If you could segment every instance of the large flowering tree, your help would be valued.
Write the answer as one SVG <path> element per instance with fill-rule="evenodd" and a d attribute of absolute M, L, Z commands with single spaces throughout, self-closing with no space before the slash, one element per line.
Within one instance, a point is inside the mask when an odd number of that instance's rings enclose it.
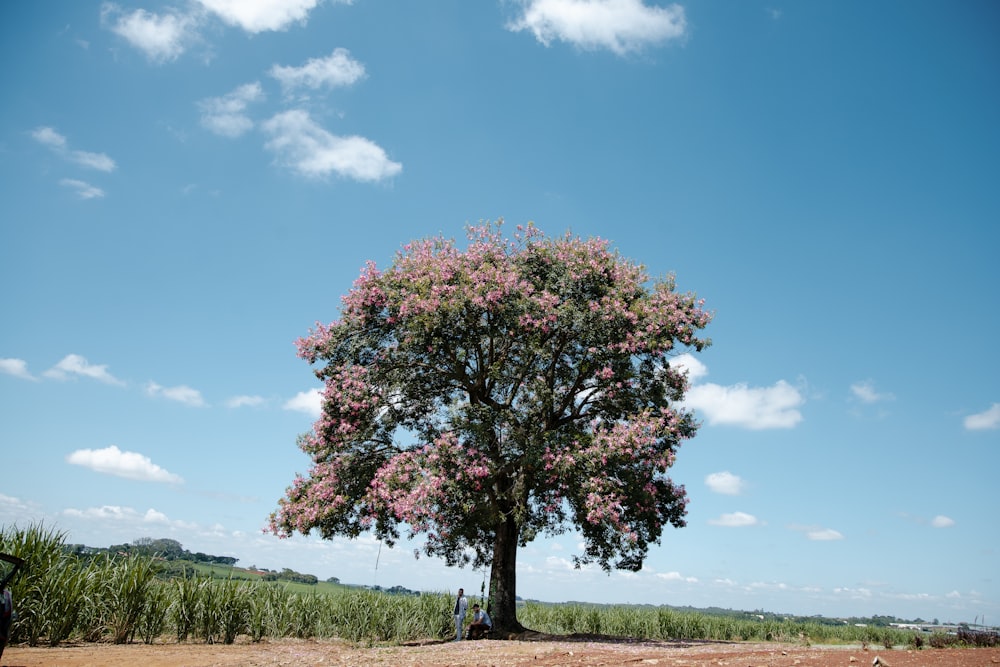
<path fill-rule="evenodd" d="M 697 426 L 690 414 L 676 407 L 686 388 L 686 377 L 667 362 L 677 348 L 700 350 L 710 342 L 698 335 L 711 318 L 694 295 L 677 293 L 672 278 L 651 282 L 642 267 L 622 258 L 602 240 L 565 236 L 551 240 L 531 225 L 505 240 L 501 222 L 469 228 L 469 245 L 463 250 L 441 237 L 406 244 L 386 272 L 369 263 L 343 300 L 341 318 L 298 341 L 299 352 L 325 383 L 322 416 L 298 444 L 313 461 L 308 476 L 298 476 L 270 518 L 271 530 L 281 536 L 316 531 L 324 538 L 370 531 L 391 545 L 404 534 L 425 536 L 424 551 L 454 565 L 489 566 L 492 613 L 497 628 L 520 631 L 515 610 L 516 552 L 538 535 L 580 530 L 584 547 L 574 561 L 633 571 L 640 569 L 651 544 L 658 544 L 665 525 L 684 526 L 687 500 L 684 489 L 666 476 L 681 441 L 694 435 Z"/>

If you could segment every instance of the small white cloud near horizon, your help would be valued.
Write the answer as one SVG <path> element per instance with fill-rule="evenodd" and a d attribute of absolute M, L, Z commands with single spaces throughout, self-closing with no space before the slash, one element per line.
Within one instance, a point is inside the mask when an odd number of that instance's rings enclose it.
<path fill-rule="evenodd" d="M 73 190 L 79 199 L 87 200 L 101 198 L 105 197 L 105 192 L 101 189 L 86 182 L 76 179 L 63 178 L 59 182 L 59 184 Z"/>
<path fill-rule="evenodd" d="M 726 471 L 709 474 L 705 479 L 705 483 L 709 488 L 713 492 L 726 495 L 739 495 L 742 491 L 744 487 L 744 481 L 738 476 Z"/>
<path fill-rule="evenodd" d="M 127 13 L 115 3 L 107 2 L 101 6 L 101 24 L 108 26 L 111 31 L 123 38 L 131 45 L 144 53 L 149 61 L 155 64 L 163 64 L 177 59 L 197 38 L 198 19 L 196 15 L 171 11 L 161 14 L 150 12 L 140 8 Z"/>
<path fill-rule="evenodd" d="M 1000 428 L 1000 403 L 993 403 L 990 408 L 982 412 L 966 416 L 964 420 L 964 427 L 968 430 L 988 430 Z"/>
<path fill-rule="evenodd" d="M 125 382 L 116 378 L 109 373 L 106 365 L 91 364 L 83 356 L 75 354 L 68 354 L 53 367 L 42 374 L 46 377 L 59 380 L 67 380 L 74 376 L 88 377 L 105 383 L 124 387 Z"/>
<path fill-rule="evenodd" d="M 198 530 L 198 524 L 177 520 L 173 520 L 163 513 L 151 507 L 143 514 L 131 507 L 112 505 L 104 505 L 99 507 L 92 507 L 84 509 L 68 508 L 61 512 L 64 516 L 91 521 L 106 521 L 139 525 L 150 525 L 163 526 L 188 531 Z"/>
<path fill-rule="evenodd" d="M 725 527 L 743 527 L 760 525 L 760 521 L 753 515 L 743 512 L 738 511 L 731 513 L 725 513 L 716 519 L 711 519 L 707 522 L 711 525 Z"/>
<path fill-rule="evenodd" d="M 657 573 L 653 576 L 666 581 L 680 581 L 688 583 L 698 583 L 699 580 L 695 577 L 690 576 L 686 577 L 682 576 L 679 572 L 671 571 L 672 572 L 661 573 Z"/>
<path fill-rule="evenodd" d="M 949 517 L 942 515 L 936 515 L 931 521 L 931 526 L 935 528 L 946 528 L 951 527 L 955 525 L 955 521 Z"/>
<path fill-rule="evenodd" d="M 831 529 L 818 529 L 816 530 L 811 530 L 806 532 L 806 535 L 809 540 L 818 541 L 835 541 L 844 539 L 844 536 L 838 531 Z"/>
<path fill-rule="evenodd" d="M 648 6 L 641 0 L 520 0 L 521 12 L 517 19 L 507 23 L 507 29 L 514 32 L 529 31 L 543 45 L 550 46 L 553 41 L 559 40 L 585 50 L 607 49 L 619 56 L 640 51 L 645 47 L 682 39 L 688 31 L 684 9 L 678 3 L 663 7 Z"/>
<path fill-rule="evenodd" d="M 262 100 L 265 96 L 260 83 L 255 81 L 238 87 L 229 93 L 220 97 L 207 98 L 198 102 L 197 106 L 202 112 L 201 125 L 215 134 L 230 138 L 236 138 L 246 133 L 254 127 L 254 122 L 246 115 L 245 110 L 250 103 Z"/>
<path fill-rule="evenodd" d="M 331 88 L 351 85 L 365 76 L 365 67 L 359 62 L 351 58 L 349 50 L 337 47 L 328 57 L 309 59 L 305 64 L 299 67 L 275 65 L 268 72 L 270 76 L 278 80 L 286 92 L 298 88 L 317 90 L 323 87 Z"/>
<path fill-rule="evenodd" d="M 30 373 L 27 368 L 27 364 L 24 360 L 15 358 L 0 358 L 0 374 L 4 374 L 28 380 L 37 381 L 37 378 Z"/>
<path fill-rule="evenodd" d="M 321 178 L 334 173 L 357 181 L 378 181 L 401 173 L 402 165 L 389 159 L 385 151 L 370 140 L 357 136 L 335 136 L 314 122 L 306 110 L 294 109 L 277 114 L 262 125 L 263 130 L 272 137 L 264 146 L 276 155 L 276 162 L 308 178 Z"/>
<path fill-rule="evenodd" d="M 261 405 L 266 401 L 262 396 L 240 395 L 229 398 L 225 403 L 226 406 L 230 408 L 251 407 L 255 407 Z"/>
<path fill-rule="evenodd" d="M 66 459 L 69 464 L 81 466 L 97 472 L 139 481 L 161 482 L 175 484 L 184 483 L 182 478 L 153 463 L 149 457 L 135 452 L 121 451 L 115 444 L 103 449 L 83 449 L 77 450 L 68 455 Z"/>
<path fill-rule="evenodd" d="M 96 153 L 70 149 L 67 139 L 53 128 L 46 126 L 41 126 L 30 132 L 31 136 L 39 143 L 45 146 L 64 159 L 84 167 L 104 172 L 110 172 L 115 170 L 117 166 L 114 160 L 104 153 Z"/>
<path fill-rule="evenodd" d="M 302 412 L 318 419 L 322 412 L 323 392 L 318 389 L 312 389 L 306 391 L 297 393 L 295 396 L 284 403 L 283 408 L 286 410 Z"/>
<path fill-rule="evenodd" d="M 206 405 L 199 391 L 184 385 L 180 385 L 173 387 L 164 387 L 155 382 L 149 381 L 145 388 L 147 395 L 154 397 L 161 397 L 193 407 L 202 407 Z"/>
<path fill-rule="evenodd" d="M 894 395 L 888 392 L 880 393 L 875 390 L 874 381 L 869 379 L 864 381 L 854 383 L 850 387 L 851 392 L 854 397 L 864 403 L 869 404 L 885 401 L 890 401 L 895 399 Z"/>
<path fill-rule="evenodd" d="M 295 23 L 304 25 L 307 21 L 309 13 L 319 4 L 320 0 L 197 0 L 204 8 L 214 13 L 226 24 L 240 28 L 252 34 L 268 31 L 283 31 Z M 350 5 L 351 0 L 338 0 Z"/>

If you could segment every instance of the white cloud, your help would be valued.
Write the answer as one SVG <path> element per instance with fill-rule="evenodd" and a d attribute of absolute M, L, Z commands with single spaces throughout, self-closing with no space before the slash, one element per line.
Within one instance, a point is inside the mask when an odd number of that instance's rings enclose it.
<path fill-rule="evenodd" d="M 24 379 L 31 380 L 37 380 L 27 369 L 27 364 L 24 360 L 13 358 L 0 358 L 0 374 L 5 374 Z"/>
<path fill-rule="evenodd" d="M 709 424 L 733 425 L 755 430 L 777 428 L 791 428 L 803 419 L 797 408 L 805 402 L 800 391 L 783 380 L 779 380 L 773 387 L 750 387 L 744 383 L 728 386 L 709 383 L 690 387 L 683 405 L 703 412 Z"/>
<path fill-rule="evenodd" d="M 95 153 L 77 150 L 69 152 L 69 159 L 74 162 L 82 166 L 104 172 L 111 172 L 116 168 L 116 164 L 114 160 L 104 153 Z"/>
<path fill-rule="evenodd" d="M 955 521 L 949 517 L 943 515 L 939 515 L 934 517 L 931 521 L 932 527 L 937 528 L 946 528 L 951 527 L 955 525 Z"/>
<path fill-rule="evenodd" d="M 280 82 L 285 91 L 302 87 L 315 90 L 324 87 L 349 86 L 365 76 L 365 68 L 361 63 L 351 58 L 348 49 L 337 48 L 326 58 L 312 58 L 300 67 L 274 65 L 268 73 Z"/>
<path fill-rule="evenodd" d="M 153 508 L 148 509 L 145 513 L 141 513 L 133 508 L 125 506 L 109 505 L 87 508 L 82 510 L 73 508 L 65 509 L 62 514 L 76 519 L 133 524 L 137 527 L 145 525 L 167 526 L 187 531 L 193 531 L 198 529 L 197 524 L 176 520 L 172 520 L 165 514 Z"/>
<path fill-rule="evenodd" d="M 733 425 L 755 430 L 777 428 L 791 428 L 803 419 L 797 408 L 806 401 L 799 390 L 781 379 L 773 387 L 751 387 L 744 383 L 727 386 L 712 383 L 696 384 L 709 373 L 706 365 L 688 352 L 670 360 L 670 367 L 687 372 L 690 386 L 682 405 L 703 412 L 709 424 Z"/>
<path fill-rule="evenodd" d="M 119 450 L 117 446 L 112 445 L 106 448 L 97 450 L 89 449 L 82 449 L 72 452 L 66 459 L 68 463 L 81 466 L 102 473 L 139 481 L 163 482 L 177 484 L 183 482 L 182 478 L 153 463 L 150 458 L 139 453 Z"/>
<path fill-rule="evenodd" d="M 843 539 L 843 535 L 838 531 L 831 529 L 820 529 L 816 530 L 811 530 L 806 533 L 808 539 L 816 541 L 834 541 Z"/>
<path fill-rule="evenodd" d="M 687 372 L 688 382 L 693 383 L 708 375 L 708 370 L 705 364 L 690 353 L 684 353 L 670 360 L 669 365 L 673 368 Z"/>
<path fill-rule="evenodd" d="M 31 136 L 37 141 L 68 161 L 72 162 L 87 168 L 105 172 L 115 171 L 117 165 L 113 159 L 104 153 L 98 153 L 76 150 L 70 150 L 68 142 L 65 137 L 52 128 L 45 126 L 40 126 L 31 132 Z"/>
<path fill-rule="evenodd" d="M 206 405 L 199 391 L 185 385 L 181 385 L 173 387 L 164 387 L 154 382 L 150 381 L 146 386 L 145 390 L 148 395 L 156 397 L 161 397 L 187 405 L 195 407 L 200 407 Z"/>
<path fill-rule="evenodd" d="M 683 581 L 689 583 L 698 583 L 698 579 L 695 577 L 684 577 L 679 572 L 673 571 L 672 572 L 662 573 L 657 573 L 655 577 L 668 581 Z"/>
<path fill-rule="evenodd" d="M 5 515 L 28 509 L 28 504 L 15 497 L 10 496 L 0 493 L 0 515 Z"/>
<path fill-rule="evenodd" d="M 169 524 L 169 519 L 167 515 L 152 508 L 149 508 L 143 517 L 143 521 L 147 523 L 165 524 Z"/>
<path fill-rule="evenodd" d="M 244 113 L 249 104 L 264 99 L 264 94 L 259 81 L 240 86 L 224 96 L 205 99 L 197 103 L 202 112 L 201 123 L 205 128 L 216 134 L 235 139 L 253 128 L 254 122 Z"/>
<path fill-rule="evenodd" d="M 317 6 L 319 0 L 198 0 L 202 6 L 219 16 L 227 24 L 237 26 L 250 33 L 285 30 L 293 23 L 305 23 L 311 10 Z"/>
<path fill-rule="evenodd" d="M 666 7 L 648 6 L 640 0 L 521 0 L 523 12 L 516 20 L 508 23 L 507 28 L 513 31 L 529 30 L 538 41 L 547 46 L 554 40 L 560 40 L 585 49 L 607 49 L 619 55 L 640 50 L 644 47 L 678 39 L 686 34 L 686 21 L 684 9 L 675 3 Z"/>
<path fill-rule="evenodd" d="M 58 151 L 63 150 L 67 147 L 67 142 L 64 136 L 60 134 L 51 127 L 42 126 L 37 128 L 31 132 L 31 136 L 40 143 Z"/>
<path fill-rule="evenodd" d="M 732 513 L 724 513 L 718 519 L 709 519 L 709 524 L 718 526 L 729 527 L 742 527 L 759 525 L 759 520 L 752 515 L 742 512 L 736 512 Z"/>
<path fill-rule="evenodd" d="M 82 180 L 65 178 L 59 181 L 60 185 L 72 189 L 80 199 L 86 200 L 105 197 L 105 191 Z"/>
<path fill-rule="evenodd" d="M 991 407 L 983 412 L 967 416 L 964 421 L 964 425 L 967 430 L 987 430 L 1000 428 L 1000 403 L 993 403 Z"/>
<path fill-rule="evenodd" d="M 44 372 L 45 377 L 61 380 L 66 380 L 73 376 L 80 376 L 92 378 L 108 384 L 123 386 L 125 383 L 111 375 L 107 370 L 107 365 L 99 365 L 91 364 L 82 356 L 75 354 L 69 354 L 60 361 L 52 368 Z"/>
<path fill-rule="evenodd" d="M 728 495 L 739 495 L 742 491 L 744 484 L 743 480 L 738 476 L 726 471 L 709 474 L 705 479 L 705 482 L 712 492 Z"/>
<path fill-rule="evenodd" d="M 289 167 L 306 177 L 323 177 L 333 173 L 360 181 L 376 181 L 396 175 L 402 170 L 402 165 L 390 160 L 382 148 L 367 139 L 356 136 L 341 137 L 331 134 L 312 120 L 308 112 L 301 110 L 290 110 L 278 114 L 263 124 L 263 129 L 272 137 L 265 147 L 275 153 L 279 163 Z"/>
<path fill-rule="evenodd" d="M 126 14 L 115 3 L 105 3 L 101 10 L 102 24 L 110 22 L 110 29 L 143 52 L 150 61 L 160 64 L 174 60 L 182 54 L 191 42 L 197 38 L 197 18 L 193 15 L 173 12 L 162 14 L 157 14 L 140 8 Z"/>
<path fill-rule="evenodd" d="M 225 402 L 226 406 L 231 408 L 250 407 L 258 406 L 264 403 L 265 399 L 260 396 L 241 395 L 232 397 Z"/>
<path fill-rule="evenodd" d="M 872 380 L 867 380 L 855 383 L 851 385 L 850 389 L 854 397 L 865 403 L 873 403 L 890 400 L 894 400 L 894 395 L 890 393 L 880 393 L 876 391 Z"/>
<path fill-rule="evenodd" d="M 284 405 L 284 409 L 306 413 L 317 419 L 322 413 L 323 392 L 318 389 L 314 389 L 303 392 L 300 392 L 294 397 L 288 400 Z"/>

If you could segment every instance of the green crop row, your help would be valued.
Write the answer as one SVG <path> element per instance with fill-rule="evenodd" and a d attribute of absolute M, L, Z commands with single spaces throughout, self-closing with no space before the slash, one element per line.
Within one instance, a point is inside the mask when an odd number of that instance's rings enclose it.
<path fill-rule="evenodd" d="M 240 635 L 256 641 L 266 638 L 337 638 L 361 644 L 394 643 L 449 637 L 453 632 L 450 595 L 442 593 L 399 596 L 362 589 L 347 589 L 334 593 L 304 592 L 299 588 L 249 579 L 220 579 L 203 575 L 157 578 L 157 562 L 148 556 L 106 555 L 85 563 L 65 548 L 65 534 L 33 524 L 27 528 L 0 527 L 0 551 L 19 556 L 27 561 L 11 587 L 18 615 L 12 626 L 10 642 L 55 645 L 66 640 L 152 643 L 162 639 L 231 643 Z M 918 644 L 914 632 L 882 627 L 863 627 L 712 615 L 657 607 L 525 603 L 519 610 L 520 623 L 542 633 L 595 635 L 664 640 L 775 641 L 825 643 L 865 643 L 882 646 Z"/>
<path fill-rule="evenodd" d="M 519 613 L 519 620 L 526 626 L 543 633 L 596 635 L 663 640 L 768 641 L 812 643 L 847 643 L 868 644 L 888 647 L 915 643 L 913 631 L 884 627 L 861 627 L 850 625 L 833 625 L 782 620 L 759 620 L 755 618 L 740 618 L 674 610 L 666 607 L 604 606 L 581 604 L 549 604 L 527 603 Z"/>

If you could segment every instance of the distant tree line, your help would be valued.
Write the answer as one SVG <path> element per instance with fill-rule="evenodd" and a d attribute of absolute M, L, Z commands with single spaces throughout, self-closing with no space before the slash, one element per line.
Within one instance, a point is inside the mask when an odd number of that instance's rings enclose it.
<path fill-rule="evenodd" d="M 129 554 L 146 556 L 169 561 L 181 560 L 199 563 L 206 563 L 233 566 L 239 559 L 234 557 L 224 556 L 218 556 L 197 552 L 193 553 L 183 548 L 179 541 L 167 538 L 156 539 L 145 537 L 134 540 L 131 544 L 112 545 L 106 548 L 99 548 L 76 544 L 67 546 L 67 550 L 78 556 L 86 558 L 106 553 L 115 554 Z"/>

